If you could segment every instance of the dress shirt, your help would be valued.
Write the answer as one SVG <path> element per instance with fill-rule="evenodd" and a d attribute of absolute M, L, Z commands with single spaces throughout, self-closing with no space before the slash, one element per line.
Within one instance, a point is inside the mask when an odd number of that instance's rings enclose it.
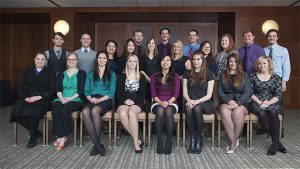
<path fill-rule="evenodd" d="M 291 70 L 290 60 L 289 55 L 287 48 L 281 46 L 276 43 L 270 46 L 265 47 L 264 50 L 266 55 L 269 56 L 271 46 L 272 48 L 272 60 L 274 68 L 274 73 L 280 76 L 284 81 L 288 81 L 290 76 Z"/>
<path fill-rule="evenodd" d="M 247 49 L 245 48 L 249 47 L 248 56 L 247 64 L 246 68 L 247 67 L 246 71 L 249 75 L 255 72 L 256 72 L 255 67 L 257 58 L 259 58 L 261 56 L 265 56 L 265 53 L 263 48 L 258 45 L 253 43 L 253 44 L 246 46 L 241 47 L 238 51 L 242 64 L 244 59 L 245 53 Z"/>
<path fill-rule="evenodd" d="M 87 50 L 87 52 L 90 52 L 90 47 L 86 48 L 82 47 L 81 48 L 82 53 L 86 52 L 83 50 Z"/>
<path fill-rule="evenodd" d="M 185 56 L 189 56 L 190 47 L 192 47 L 192 51 L 195 52 L 195 51 L 200 49 L 200 44 L 196 44 L 198 43 L 192 45 L 190 44 L 184 45 L 183 51 L 183 55 Z"/>

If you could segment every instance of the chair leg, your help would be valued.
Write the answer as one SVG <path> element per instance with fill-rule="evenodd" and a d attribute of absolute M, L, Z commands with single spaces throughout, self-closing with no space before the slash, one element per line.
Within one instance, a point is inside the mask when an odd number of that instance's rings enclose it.
<path fill-rule="evenodd" d="M 77 118 L 73 119 L 74 121 L 74 146 L 77 146 Z"/>
<path fill-rule="evenodd" d="M 143 119 L 143 140 L 145 143 L 146 135 L 146 119 Z M 145 146 L 145 145 L 144 144 L 144 146 Z"/>
<path fill-rule="evenodd" d="M 18 127 L 17 129 L 18 125 L 17 127 L 17 122 L 14 122 L 13 126 L 14 124 L 14 142 L 15 146 L 17 146 L 17 142 L 18 132 L 17 134 Z"/>
<path fill-rule="evenodd" d="M 117 131 L 117 122 L 115 118 L 114 121 L 114 147 L 116 147 L 116 143 Z"/>
<path fill-rule="evenodd" d="M 45 135 L 46 131 L 46 119 L 44 116 L 43 121 L 43 139 L 42 137 L 43 141 L 43 146 L 47 145 L 46 144 L 46 137 L 45 139 L 46 135 L 45 137 L 46 133 Z"/>
<path fill-rule="evenodd" d="M 111 136 L 112 135 L 111 131 L 112 133 L 111 128 L 112 126 L 111 125 L 112 119 L 110 118 L 108 122 L 109 122 L 109 147 L 111 147 L 112 146 L 111 141 Z"/>
<path fill-rule="evenodd" d="M 177 123 L 177 148 L 181 147 L 180 146 L 179 142 L 180 136 L 180 118 Z"/>
<path fill-rule="evenodd" d="M 46 139 L 45 143 L 46 141 L 45 145 L 48 146 L 49 144 L 49 139 L 48 141 L 49 137 L 48 139 L 49 135 L 49 120 L 50 119 L 46 118 Z"/>
<path fill-rule="evenodd" d="M 182 135 L 183 139 L 183 143 L 182 144 L 184 150 L 186 147 L 186 142 L 185 144 L 186 138 L 186 128 L 185 119 L 183 119 L 183 125 L 182 123 L 183 129 L 183 137 Z"/>
<path fill-rule="evenodd" d="M 215 133 L 214 135 L 215 128 L 215 124 L 213 119 L 212 124 L 212 132 L 211 130 L 212 137 L 211 135 L 212 139 L 212 144 L 211 147 L 212 145 L 212 149 L 214 149 L 214 145 Z"/>
<path fill-rule="evenodd" d="M 249 149 L 252 149 L 252 136 L 253 136 L 252 134 L 253 130 L 252 132 L 253 128 L 253 124 L 251 123 L 253 123 L 251 119 L 250 122 L 250 126 L 249 139 Z"/>
<path fill-rule="evenodd" d="M 283 119 L 281 118 L 279 118 L 280 122 L 279 131 L 279 141 L 281 141 L 282 137 L 282 131 L 283 123 Z"/>
<path fill-rule="evenodd" d="M 220 149 L 220 133 L 221 135 L 220 131 L 221 133 L 220 127 L 221 123 L 220 125 L 221 121 L 219 119 L 218 121 L 218 149 Z"/>
<path fill-rule="evenodd" d="M 246 137 L 247 141 L 247 149 L 249 149 L 249 120 L 247 120 L 247 137 L 246 135 L 247 139 Z"/>
<path fill-rule="evenodd" d="M 83 116 L 81 116 L 82 118 L 80 118 L 80 147 L 82 147 L 83 146 Z"/>
<path fill-rule="evenodd" d="M 151 121 L 152 120 L 148 119 L 148 148 L 150 148 L 151 144 Z"/>

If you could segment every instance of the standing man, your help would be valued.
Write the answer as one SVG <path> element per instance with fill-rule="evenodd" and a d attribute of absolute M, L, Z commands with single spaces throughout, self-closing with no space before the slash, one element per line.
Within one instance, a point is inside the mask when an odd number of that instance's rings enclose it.
<path fill-rule="evenodd" d="M 143 43 L 144 35 L 142 31 L 140 30 L 135 30 L 133 34 L 133 39 L 136 46 L 134 53 L 137 57 L 138 55 L 138 58 L 140 58 L 145 55 L 145 47 Z"/>
<path fill-rule="evenodd" d="M 143 68 L 145 55 L 145 51 L 146 49 L 143 43 L 144 36 L 142 31 L 140 30 L 135 30 L 133 34 L 133 39 L 136 47 L 135 48 L 134 54 L 138 57 L 139 61 L 139 69 L 140 71 L 144 70 Z"/>
<path fill-rule="evenodd" d="M 189 59 L 191 59 L 193 55 L 193 54 L 195 51 L 200 49 L 200 45 L 197 43 L 198 37 L 198 31 L 194 29 L 193 29 L 188 32 L 188 34 L 189 44 L 186 44 L 184 47 L 183 51 L 183 55 L 189 57 Z"/>
<path fill-rule="evenodd" d="M 256 71 L 255 68 L 256 61 L 258 57 L 266 55 L 265 54 L 264 49 L 258 45 L 254 43 L 254 40 L 255 36 L 253 30 L 247 30 L 243 32 L 245 46 L 241 47 L 238 51 L 239 54 L 242 62 L 243 68 L 244 71 L 250 75 Z"/>
<path fill-rule="evenodd" d="M 44 52 L 46 55 L 48 59 L 48 64 L 47 66 L 50 72 L 56 76 L 58 72 L 62 72 L 66 70 L 66 57 L 68 54 L 68 52 L 62 49 L 62 46 L 64 42 L 64 36 L 61 32 L 57 32 L 53 34 L 55 35 L 54 36 L 52 40 L 54 44 L 53 48 L 48 50 Z"/>
<path fill-rule="evenodd" d="M 165 27 L 164 27 L 160 30 L 161 42 L 158 46 L 157 44 L 157 49 L 159 53 L 160 56 L 167 56 L 165 55 L 171 56 L 171 53 L 172 45 L 173 44 L 169 43 L 170 33 L 170 29 Z"/>
<path fill-rule="evenodd" d="M 264 49 L 266 56 L 269 56 L 272 60 L 274 68 L 274 73 L 278 75 L 282 78 L 282 91 L 286 91 L 287 86 L 286 84 L 289 79 L 291 71 L 291 68 L 289 54 L 288 50 L 285 47 L 278 45 L 279 33 L 280 32 L 275 29 L 271 29 L 267 32 L 266 37 L 269 45 L 266 47 Z"/>
<path fill-rule="evenodd" d="M 74 52 L 78 55 L 78 60 L 79 60 L 78 64 L 78 68 L 81 69 L 85 70 L 86 74 L 94 69 L 95 60 L 96 56 L 96 52 L 90 48 L 90 45 L 92 41 L 90 35 L 86 33 L 85 33 L 83 34 L 82 35 L 80 41 L 82 45 L 82 47 Z"/>

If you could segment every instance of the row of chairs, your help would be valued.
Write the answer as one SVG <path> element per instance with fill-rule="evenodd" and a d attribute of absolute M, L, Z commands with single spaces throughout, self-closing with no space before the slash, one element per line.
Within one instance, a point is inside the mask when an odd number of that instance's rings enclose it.
<path fill-rule="evenodd" d="M 221 122 L 221 117 L 219 113 L 209 115 L 207 114 L 203 114 L 204 122 L 211 124 L 211 148 L 214 149 L 214 145 L 215 139 L 214 140 L 215 132 L 215 120 L 217 120 L 217 124 L 218 130 L 217 134 L 218 136 L 218 149 L 220 149 Z M 151 145 L 151 132 L 152 124 L 155 120 L 155 114 L 151 112 L 149 113 L 142 112 L 138 114 L 138 121 L 143 123 L 143 140 L 146 140 L 146 122 L 148 118 L 148 147 L 152 146 Z M 102 120 L 108 122 L 109 126 L 109 146 L 112 146 L 112 120 L 114 120 L 114 146 L 116 146 L 117 130 L 117 122 L 120 122 L 120 119 L 117 113 L 112 111 L 108 111 L 102 118 Z M 181 119 L 182 121 L 182 145 L 184 149 L 186 145 L 186 131 L 185 114 L 180 115 L 180 113 L 176 113 L 174 116 L 174 122 L 177 123 L 176 130 L 176 136 L 177 148 L 181 147 L 180 146 L 180 131 Z M 255 114 L 251 113 L 246 115 L 244 119 L 247 126 L 247 133 L 246 135 L 247 139 L 246 143 L 247 143 L 246 148 L 252 148 L 253 127 L 253 123 L 258 123 L 258 118 Z M 80 120 L 80 148 L 83 144 L 83 119 L 82 112 L 76 111 L 71 114 L 73 120 L 74 134 L 74 145 L 77 146 L 77 125 L 78 117 Z M 51 111 L 48 111 L 44 117 L 43 124 L 43 145 L 49 145 L 49 122 L 52 118 Z M 17 145 L 17 123 L 14 123 L 14 135 L 15 145 Z M 280 132 L 279 138 L 281 138 L 282 120 L 282 115 L 279 115 L 280 123 Z"/>

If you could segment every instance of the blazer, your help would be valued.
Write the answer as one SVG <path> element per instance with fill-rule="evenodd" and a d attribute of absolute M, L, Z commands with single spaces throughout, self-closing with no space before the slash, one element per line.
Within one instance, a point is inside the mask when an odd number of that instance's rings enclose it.
<path fill-rule="evenodd" d="M 218 89 L 217 93 L 221 103 L 228 103 L 228 101 L 232 100 L 236 101 L 238 105 L 242 105 L 246 103 L 250 103 L 251 101 L 250 96 L 251 90 L 249 77 L 247 73 L 244 73 L 244 80 L 240 85 L 239 87 L 235 88 L 231 82 L 224 82 L 224 77 L 225 73 L 222 73 L 219 79 L 218 85 Z"/>

